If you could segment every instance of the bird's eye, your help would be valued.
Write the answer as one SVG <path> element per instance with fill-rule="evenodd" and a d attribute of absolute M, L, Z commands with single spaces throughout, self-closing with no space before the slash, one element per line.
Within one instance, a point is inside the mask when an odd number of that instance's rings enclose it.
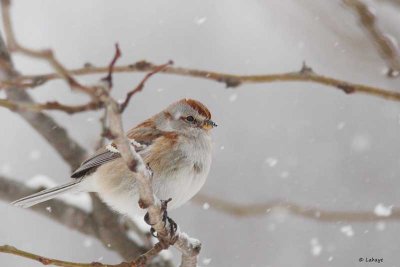
<path fill-rule="evenodd" d="M 185 118 L 187 119 L 186 120 L 189 122 L 194 122 L 195 120 L 193 116 L 189 116 Z"/>

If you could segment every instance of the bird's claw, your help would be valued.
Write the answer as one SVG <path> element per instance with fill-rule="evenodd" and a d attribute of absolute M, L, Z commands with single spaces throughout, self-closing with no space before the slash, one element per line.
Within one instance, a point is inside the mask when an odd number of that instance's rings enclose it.
<path fill-rule="evenodd" d="M 168 204 L 172 199 L 170 198 L 166 200 L 161 200 L 161 211 L 163 212 L 162 216 L 162 220 L 164 223 L 164 227 L 168 221 L 169 227 L 169 233 L 171 237 L 174 237 L 177 231 L 178 227 L 175 221 L 169 217 L 168 216 L 167 208 Z M 152 226 L 151 222 L 150 224 L 149 214 L 147 212 L 144 218 L 145 222 L 151 226 Z M 157 238 L 156 230 L 152 227 L 151 227 L 150 232 L 153 237 Z"/>

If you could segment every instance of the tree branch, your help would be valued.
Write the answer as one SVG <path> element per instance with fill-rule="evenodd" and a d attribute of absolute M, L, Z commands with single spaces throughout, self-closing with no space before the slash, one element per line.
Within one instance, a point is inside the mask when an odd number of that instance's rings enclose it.
<path fill-rule="evenodd" d="M 146 261 L 150 260 L 159 253 L 162 249 L 161 243 L 157 243 L 148 251 L 139 257 L 135 260 L 130 262 L 124 262 L 117 264 L 104 264 L 99 262 L 85 263 L 81 263 L 65 261 L 49 258 L 30 253 L 16 248 L 11 246 L 7 245 L 0 246 L 0 252 L 5 253 L 16 255 L 21 257 L 30 259 L 41 263 L 44 265 L 49 265 L 65 267 L 145 267 Z"/>
<path fill-rule="evenodd" d="M 104 215 L 100 218 L 96 217 L 98 213 L 88 213 L 79 208 L 70 205 L 60 200 L 55 199 L 36 205 L 30 209 L 71 229 L 79 231 L 80 233 L 95 237 L 99 240 L 109 249 L 117 251 L 124 259 L 129 260 L 136 255 L 140 255 L 146 251 L 146 248 L 140 246 L 127 237 L 127 233 L 121 224 L 114 223 L 119 219 L 114 213 L 110 217 L 108 213 L 100 213 Z M 0 198 L 4 201 L 11 201 L 37 192 L 37 190 L 28 187 L 22 183 L 0 176 Z M 46 207 L 51 207 L 51 212 L 47 211 Z"/>
<path fill-rule="evenodd" d="M 53 110 L 60 111 L 64 112 L 68 114 L 72 114 L 96 110 L 101 108 L 100 102 L 95 102 L 91 101 L 86 104 L 78 105 L 68 105 L 62 104 L 57 101 L 53 101 L 44 103 L 34 103 L 18 102 L 5 99 L 0 99 L 0 106 L 7 108 L 13 111 L 26 111 L 37 112 L 47 110 Z"/>
<path fill-rule="evenodd" d="M 179 67 L 174 67 L 170 66 L 161 71 L 161 73 L 200 78 L 223 83 L 228 87 L 237 87 L 243 84 L 269 83 L 274 82 L 311 82 L 324 85 L 345 92 L 346 94 L 355 93 L 359 93 L 394 101 L 400 101 L 400 93 L 377 87 L 349 82 L 342 80 L 322 75 L 315 72 L 310 68 L 304 65 L 300 71 L 283 73 L 260 75 L 238 75 Z M 114 67 L 114 72 L 119 73 L 143 72 L 154 71 L 159 66 L 145 61 L 140 61 L 133 64 Z M 34 88 L 39 80 L 41 85 L 48 81 L 61 78 L 58 74 L 54 73 L 39 75 L 25 75 L 16 80 L 16 84 L 24 83 L 25 87 L 30 83 Z M 108 72 L 108 67 L 89 67 L 70 70 L 69 73 L 76 76 L 85 75 L 99 74 Z M 8 87 L 3 84 L 2 87 Z"/>
<path fill-rule="evenodd" d="M 386 34 L 382 33 L 377 25 L 376 21 L 376 17 L 370 10 L 366 4 L 359 0 L 343 0 L 344 4 L 356 12 L 360 20 L 361 25 L 367 33 L 368 33 L 374 44 L 376 46 L 381 57 L 386 63 L 389 69 L 387 73 L 388 77 L 395 77 L 399 75 L 400 69 L 400 56 L 395 44 L 393 42 Z"/>
<path fill-rule="evenodd" d="M 326 222 L 336 222 L 340 221 L 347 222 L 366 222 L 389 221 L 400 220 L 400 209 L 392 209 L 390 214 L 387 216 L 381 216 L 373 212 L 364 211 L 329 211 L 311 207 L 305 207 L 292 202 L 282 201 L 272 201 L 264 203 L 243 204 L 235 203 L 215 197 L 210 196 L 203 194 L 198 194 L 193 198 L 193 202 L 200 205 L 206 203 L 210 205 L 210 207 L 218 211 L 232 216 L 239 217 L 266 216 L 273 214 L 274 211 L 285 211 L 297 216 L 317 221 Z"/>

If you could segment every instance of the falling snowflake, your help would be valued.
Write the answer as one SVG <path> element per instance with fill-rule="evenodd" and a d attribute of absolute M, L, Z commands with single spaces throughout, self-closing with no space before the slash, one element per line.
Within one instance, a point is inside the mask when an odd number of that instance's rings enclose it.
<path fill-rule="evenodd" d="M 273 167 L 277 165 L 278 161 L 276 158 L 268 157 L 270 158 L 266 158 L 265 161 L 266 165 L 267 164 L 271 167 Z"/>
<path fill-rule="evenodd" d="M 93 243 L 93 242 L 90 238 L 86 238 L 83 243 L 84 247 L 91 247 Z"/>
<path fill-rule="evenodd" d="M 283 171 L 280 173 L 280 177 L 282 178 L 286 178 L 290 176 L 288 175 L 290 175 L 288 171 Z"/>
<path fill-rule="evenodd" d="M 342 130 L 345 126 L 345 122 L 341 122 L 337 124 L 337 128 L 338 130 Z"/>
<path fill-rule="evenodd" d="M 202 263 L 206 266 L 210 264 L 212 259 L 210 258 L 204 258 L 202 261 Z"/>
<path fill-rule="evenodd" d="M 342 227 L 341 227 L 340 231 L 346 235 L 346 236 L 350 237 L 354 236 L 354 232 L 351 225 L 347 225 Z"/>
<path fill-rule="evenodd" d="M 210 207 L 209 203 L 205 202 L 202 207 L 204 210 L 208 210 Z"/>
<path fill-rule="evenodd" d="M 376 225 L 376 230 L 380 231 L 384 231 L 386 227 L 386 226 L 385 222 L 378 222 Z"/>
<path fill-rule="evenodd" d="M 194 20 L 197 25 L 200 25 L 206 22 L 207 18 L 205 17 L 201 17 L 199 18 L 195 18 L 195 20 Z"/>
<path fill-rule="evenodd" d="M 351 145 L 352 150 L 353 150 L 360 153 L 364 152 L 370 149 L 371 145 L 371 141 L 369 137 L 366 135 L 357 135 L 353 137 L 353 139 Z"/>
<path fill-rule="evenodd" d="M 322 246 L 319 242 L 317 238 L 313 238 L 310 240 L 311 250 L 311 254 L 314 256 L 319 256 L 321 254 L 322 250 Z"/>
<path fill-rule="evenodd" d="M 38 150 L 32 150 L 29 154 L 29 158 L 32 160 L 36 160 L 40 159 L 41 155 L 41 152 Z"/>
<path fill-rule="evenodd" d="M 0 173 L 4 175 L 9 175 L 11 172 L 11 165 L 9 163 L 5 163 L 1 165 L 0 168 Z"/>
<path fill-rule="evenodd" d="M 232 93 L 229 97 L 229 101 L 231 102 L 235 102 L 237 99 L 238 96 L 235 92 L 233 95 Z"/>
<path fill-rule="evenodd" d="M 392 212 L 392 210 L 393 206 L 385 206 L 381 203 L 380 203 L 375 207 L 374 212 L 377 216 L 386 217 L 391 216 Z"/>

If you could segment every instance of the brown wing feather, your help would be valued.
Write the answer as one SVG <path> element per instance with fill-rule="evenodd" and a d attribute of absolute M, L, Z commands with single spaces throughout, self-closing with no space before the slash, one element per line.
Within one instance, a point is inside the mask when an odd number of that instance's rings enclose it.
<path fill-rule="evenodd" d="M 100 166 L 106 163 L 121 157 L 119 153 L 108 150 L 106 147 L 99 149 L 96 154 L 92 156 L 82 163 L 80 167 L 72 173 L 71 178 L 80 178 L 93 172 Z M 162 131 L 158 130 L 155 126 L 152 120 L 148 120 L 138 125 L 127 133 L 127 137 L 134 140 L 142 145 L 148 146 L 152 144 L 154 140 L 162 135 Z M 136 151 L 139 152 L 144 148 L 142 147 L 140 148 L 136 148 Z M 112 146 L 116 148 L 115 144 L 111 144 Z"/>

